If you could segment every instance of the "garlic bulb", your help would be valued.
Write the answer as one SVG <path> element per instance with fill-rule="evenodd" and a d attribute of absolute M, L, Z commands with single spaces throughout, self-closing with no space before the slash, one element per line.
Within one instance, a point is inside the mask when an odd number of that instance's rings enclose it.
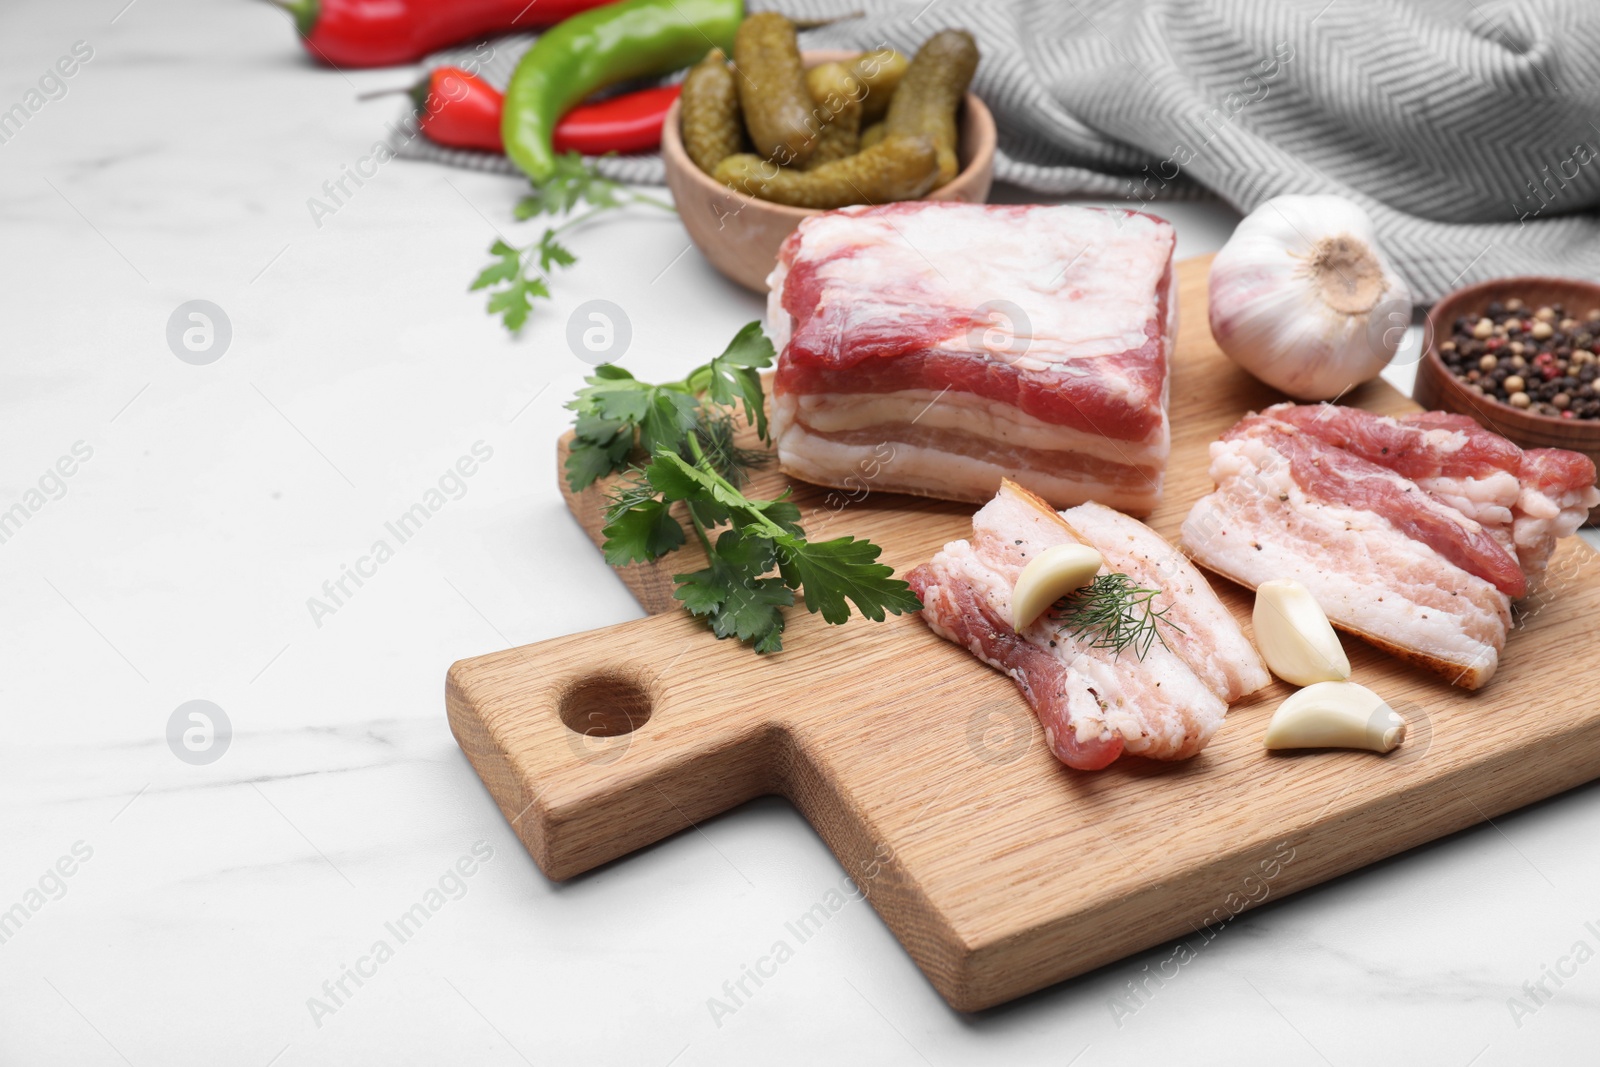
<path fill-rule="evenodd" d="M 1265 202 L 1243 220 L 1213 262 L 1210 275 L 1210 325 L 1215 340 L 1228 358 L 1261 380 L 1299 400 L 1328 400 L 1377 376 L 1391 360 L 1411 320 L 1411 293 L 1377 248 L 1372 221 L 1358 205 L 1333 195 L 1288 195 Z"/>

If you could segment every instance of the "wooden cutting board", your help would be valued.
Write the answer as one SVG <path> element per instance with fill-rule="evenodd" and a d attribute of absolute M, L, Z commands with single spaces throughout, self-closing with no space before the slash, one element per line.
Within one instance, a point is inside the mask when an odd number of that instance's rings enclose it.
<path fill-rule="evenodd" d="M 1270 755 L 1261 748 L 1266 721 L 1291 688 L 1280 683 L 1235 707 L 1208 749 L 1177 765 L 1124 758 L 1100 773 L 1071 772 L 1049 754 L 1033 715 L 1012 683 L 908 617 L 830 627 L 798 607 L 790 612 L 784 653 L 761 658 L 733 641 L 719 641 L 671 600 L 671 574 L 701 567 L 697 549 L 684 548 L 658 567 L 629 567 L 619 574 L 654 617 L 457 662 L 449 672 L 446 703 L 455 736 L 542 871 L 567 879 L 763 794 L 786 795 L 810 821 L 941 994 L 961 1011 L 997 1004 L 1600 776 L 1600 677 L 1589 655 L 1600 607 L 1600 556 L 1574 537 L 1556 555 L 1548 593 L 1529 602 L 1490 686 L 1473 695 L 1345 638 L 1356 680 L 1376 690 L 1409 720 L 1408 741 L 1388 757 L 1350 751 Z M 1173 446 L 1163 505 L 1148 521 L 1171 540 L 1192 502 L 1210 489 L 1206 445 L 1245 412 L 1280 399 L 1229 363 L 1213 345 L 1206 323 L 1206 260 L 1179 265 L 1181 321 L 1172 392 Z M 969 531 L 972 507 L 876 492 L 868 484 L 855 493 L 794 486 L 810 536 L 864 535 L 884 547 L 884 559 L 902 572 Z M 1372 383 L 1344 401 L 1386 413 L 1414 407 L 1386 384 Z M 599 542 L 601 490 L 567 497 L 581 525 Z M 1219 579 L 1217 588 L 1248 629 L 1250 595 Z M 774 495 L 787 481 L 773 469 L 755 477 L 753 495 Z"/>

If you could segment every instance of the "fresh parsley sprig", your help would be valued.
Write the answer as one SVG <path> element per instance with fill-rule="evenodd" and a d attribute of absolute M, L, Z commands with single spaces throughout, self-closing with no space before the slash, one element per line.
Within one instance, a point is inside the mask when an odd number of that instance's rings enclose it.
<path fill-rule="evenodd" d="M 1130 647 L 1141 662 L 1158 639 L 1164 648 L 1170 648 L 1158 626 L 1164 625 L 1181 634 L 1185 631 L 1165 617 L 1171 606 L 1154 609 L 1154 599 L 1162 594 L 1162 590 L 1137 586 L 1129 575 L 1122 573 L 1098 575 L 1091 584 L 1076 590 L 1056 603 L 1052 617 L 1059 625 L 1056 631 L 1090 639 L 1089 647 L 1111 650 L 1115 655 Z"/>
<path fill-rule="evenodd" d="M 663 448 L 689 459 L 691 438 L 709 456 L 718 473 L 739 481 L 740 471 L 761 461 L 766 456 L 738 448 L 734 442 L 732 411 L 741 408 L 763 441 L 770 441 L 759 370 L 771 365 L 775 350 L 757 322 L 750 322 L 737 333 L 722 354 L 677 381 L 657 385 L 641 381 L 620 366 L 606 365 L 597 368 L 567 407 L 576 413 L 573 439 L 565 467 L 569 487 L 577 493 L 601 477 L 626 468 L 636 448 L 651 457 Z"/>
<path fill-rule="evenodd" d="M 578 258 L 558 237 L 602 213 L 637 202 L 675 212 L 673 205 L 601 176 L 590 161 L 575 151 L 558 156 L 553 173 L 517 204 L 513 215 L 521 221 L 543 216 L 566 217 L 559 225 L 547 227 L 535 242 L 519 247 L 497 238 L 489 250 L 495 261 L 477 275 L 470 287 L 471 291 L 490 289 L 487 312 L 500 315 L 506 330 L 518 334 L 531 312 L 535 298 L 551 298 L 547 282 L 553 270 L 572 266 Z M 571 212 L 586 203 L 591 209 L 575 216 Z"/>
<path fill-rule="evenodd" d="M 771 500 L 750 499 L 714 466 L 694 436 L 689 437 L 690 460 L 671 449 L 658 448 L 647 467 L 635 469 L 608 509 L 604 548 L 607 561 L 613 565 L 657 559 L 686 542 L 687 536 L 670 508 L 682 501 L 693 531 L 708 559 L 706 569 L 674 576 L 677 597 L 693 615 L 705 617 L 718 638 L 737 637 L 761 653 L 781 651 L 785 609 L 793 604 L 796 592 L 804 595 L 807 609 L 835 625 L 847 622 L 854 610 L 875 621 L 922 607 L 907 582 L 893 578 L 893 569 L 878 562 L 879 546 L 847 536 L 813 544 L 805 539 L 798 508 L 783 495 Z"/>

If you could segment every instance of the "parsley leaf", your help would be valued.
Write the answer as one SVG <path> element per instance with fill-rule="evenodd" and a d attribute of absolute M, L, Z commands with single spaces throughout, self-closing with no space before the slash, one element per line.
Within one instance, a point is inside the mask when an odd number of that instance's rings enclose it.
<path fill-rule="evenodd" d="M 619 566 L 634 562 L 649 562 L 681 546 L 685 541 L 684 529 L 670 513 L 670 505 L 662 500 L 649 499 L 625 508 L 605 527 L 607 538 L 602 547 L 608 565 Z"/>
<path fill-rule="evenodd" d="M 501 282 L 513 280 L 520 274 L 520 251 L 504 241 L 497 239 L 490 248 L 491 254 L 499 257 L 498 261 L 483 270 L 472 283 L 470 290 L 479 290 Z"/>
<path fill-rule="evenodd" d="M 651 551 L 662 542 L 650 543 L 661 517 L 677 502 L 683 502 L 709 563 L 705 569 L 675 576 L 676 596 L 694 615 L 705 617 L 718 638 L 737 637 L 762 653 L 782 650 L 783 608 L 793 605 L 796 592 L 804 594 L 809 611 L 820 613 L 829 624 L 842 624 L 851 617 L 852 608 L 873 621 L 921 608 L 920 602 L 906 582 L 893 578 L 892 568 L 877 562 L 882 550 L 872 542 L 843 537 L 815 544 L 805 541 L 798 510 L 785 494 L 772 500 L 750 499 L 712 465 L 696 437 L 689 438 L 692 461 L 669 449 L 658 449 L 648 467 L 638 471 L 615 492 L 605 529 L 608 559 L 641 546 Z M 724 523 L 728 525 L 713 542 L 709 532 Z M 669 518 L 680 536 L 683 528 Z"/>
<path fill-rule="evenodd" d="M 757 651 L 779 651 L 784 624 L 782 609 L 793 604 L 793 593 L 779 577 L 761 577 L 772 565 L 771 545 L 758 538 L 746 538 L 731 529 L 722 533 L 708 556 L 709 566 L 704 570 L 673 576 L 679 586 L 674 595 L 694 614 L 707 617 L 714 634 L 720 638 L 732 637 L 757 644 Z"/>
<path fill-rule="evenodd" d="M 574 437 L 565 468 L 574 493 L 618 469 L 627 472 L 608 487 L 603 551 L 613 566 L 656 560 L 688 542 L 683 516 L 708 559 L 704 569 L 674 575 L 675 596 L 719 638 L 738 638 L 759 653 L 781 652 L 785 610 L 802 594 L 809 609 L 831 624 L 845 623 L 855 612 L 874 621 L 922 607 L 909 585 L 878 561 L 881 551 L 874 543 L 845 536 L 814 544 L 805 540 L 800 511 L 786 491 L 773 499 L 751 499 L 742 490 L 746 469 L 767 457 L 739 448 L 735 441 L 736 415 L 740 409 L 764 440 L 769 440 L 759 371 L 773 362 L 773 347 L 755 322 L 740 329 L 723 353 L 676 382 L 649 384 L 614 364 L 597 367 L 567 406 L 575 412 Z M 643 466 L 629 464 L 636 448 L 650 456 Z"/>
<path fill-rule="evenodd" d="M 622 197 L 625 191 L 621 184 L 602 177 L 579 152 L 569 151 L 557 157 L 552 173 L 517 204 L 514 214 L 517 219 L 524 220 L 544 215 L 558 216 L 569 213 L 582 202 L 597 207 L 619 207 L 623 202 Z"/>
<path fill-rule="evenodd" d="M 770 441 L 759 369 L 770 366 L 775 354 L 773 345 L 755 321 L 739 331 L 723 353 L 706 365 L 706 391 L 714 403 L 725 405 L 742 404 L 746 418 L 756 425 L 758 436 L 764 441 Z"/>
<path fill-rule="evenodd" d="M 805 588 L 807 610 L 820 613 L 831 624 L 842 624 L 850 618 L 850 601 L 862 615 L 875 621 L 883 621 L 886 611 L 896 614 L 918 610 L 922 605 L 906 583 L 892 580 L 893 568 L 876 562 L 882 550 L 874 543 L 846 536 L 814 544 L 795 534 L 774 536 L 780 561 L 779 568 L 786 585 Z"/>
<path fill-rule="evenodd" d="M 565 470 L 570 484 L 575 492 L 623 466 L 633 447 L 631 436 L 617 435 L 608 442 L 575 439 L 570 448 L 565 464 Z"/>
<path fill-rule="evenodd" d="M 537 241 L 520 248 L 498 238 L 489 249 L 495 261 L 478 273 L 468 291 L 504 287 L 492 293 L 486 309 L 492 315 L 499 314 L 507 330 L 516 335 L 528 319 L 535 298 L 551 298 L 547 282 L 553 270 L 571 267 L 578 257 L 557 238 L 568 230 L 605 211 L 619 209 L 631 203 L 644 203 L 675 212 L 673 205 L 641 193 L 633 192 L 620 183 L 600 176 L 591 161 L 574 151 L 558 156 L 554 171 L 517 204 L 513 214 L 520 221 L 544 216 L 563 218 L 563 222 L 545 229 Z M 582 204 L 590 209 L 576 216 L 571 213 Z M 539 276 L 530 277 L 528 272 L 536 261 Z"/>
<path fill-rule="evenodd" d="M 634 444 L 651 456 L 664 449 L 687 457 L 691 438 L 711 457 L 714 470 L 726 477 L 741 482 L 743 468 L 763 461 L 766 455 L 738 448 L 734 439 L 734 422 L 728 408 L 739 403 L 765 440 L 768 433 L 759 370 L 771 364 L 775 350 L 755 321 L 742 328 L 722 355 L 691 371 L 683 380 L 658 385 L 640 381 L 625 369 L 610 364 L 596 368 L 566 407 L 575 412 L 573 445 L 565 468 L 570 488 L 576 493 L 607 474 L 625 467 Z"/>

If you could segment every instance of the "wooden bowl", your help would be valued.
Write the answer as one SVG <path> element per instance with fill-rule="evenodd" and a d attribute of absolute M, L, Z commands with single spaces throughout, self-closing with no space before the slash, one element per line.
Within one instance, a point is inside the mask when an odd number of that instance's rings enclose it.
<path fill-rule="evenodd" d="M 679 104 L 674 102 L 665 117 L 660 151 L 665 165 L 665 176 L 684 225 L 696 246 L 720 272 L 744 287 L 759 293 L 767 292 L 766 278 L 775 264 L 780 245 L 803 219 L 822 211 L 778 204 L 740 194 L 700 170 L 686 154 L 681 138 Z M 961 116 L 958 155 L 963 169 L 950 182 L 928 194 L 924 199 L 983 203 L 992 183 L 996 130 L 991 113 L 975 95 L 968 93 Z M 807 67 L 854 58 L 859 52 L 820 50 L 803 53 Z"/>
<path fill-rule="evenodd" d="M 1600 465 L 1600 420 L 1554 417 L 1513 407 L 1490 397 L 1474 393 L 1469 385 L 1451 373 L 1439 355 L 1438 344 L 1452 336 L 1454 319 L 1466 315 L 1480 315 L 1490 301 L 1520 298 L 1531 308 L 1562 303 L 1569 314 L 1580 318 L 1591 308 L 1600 308 L 1600 285 L 1577 279 L 1535 276 L 1493 279 L 1457 290 L 1433 306 L 1427 317 L 1426 341 L 1414 388 L 1414 399 L 1425 408 L 1465 414 L 1523 447 L 1556 447 L 1584 453 Z M 1600 523 L 1600 506 L 1590 513 L 1589 524 Z"/>

